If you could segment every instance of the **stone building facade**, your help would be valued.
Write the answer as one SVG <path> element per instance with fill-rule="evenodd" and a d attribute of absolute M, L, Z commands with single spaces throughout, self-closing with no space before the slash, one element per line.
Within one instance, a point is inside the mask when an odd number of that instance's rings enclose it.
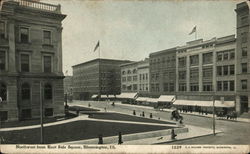
<path fill-rule="evenodd" d="M 121 93 L 121 82 L 120 65 L 125 63 L 129 63 L 131 61 L 125 60 L 103 59 L 95 59 L 90 61 L 79 64 L 72 66 L 73 70 L 73 98 L 75 99 L 86 100 L 90 99 L 92 95 L 117 95 Z"/>
<path fill-rule="evenodd" d="M 241 112 L 241 113 L 250 111 L 250 10 L 249 12 L 250 6 L 250 2 L 246 1 L 238 4 L 235 10 L 236 12 L 237 25 L 235 26 L 237 27 L 236 32 L 237 37 L 236 46 L 237 53 L 236 54 L 236 75 L 237 73 L 236 80 L 236 97 L 236 110 Z"/>
<path fill-rule="evenodd" d="M 60 9 L 60 5 L 53 5 L 39 2 L 35 2 L 23 0 L 10 0 L 1 2 L 0 19 L 0 96 L 3 100 L 0 104 L 0 116 L 2 121 L 21 120 L 40 116 L 40 104 L 43 102 L 45 116 L 52 116 L 64 114 L 63 95 L 63 80 L 64 76 L 62 72 L 62 27 L 61 22 L 66 16 L 61 13 Z"/>
<path fill-rule="evenodd" d="M 161 95 L 171 95 L 175 94 L 176 87 L 176 48 L 172 48 L 168 49 L 149 54 L 149 58 L 150 78 L 150 95 L 158 97 Z"/>

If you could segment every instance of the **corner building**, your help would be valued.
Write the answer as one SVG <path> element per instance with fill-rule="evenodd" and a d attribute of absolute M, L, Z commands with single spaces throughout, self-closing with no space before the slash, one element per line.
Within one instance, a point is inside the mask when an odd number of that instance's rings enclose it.
<path fill-rule="evenodd" d="M 238 4 L 235 10 L 236 11 L 237 27 L 236 31 L 237 35 L 236 48 L 237 52 L 236 57 L 237 61 L 236 66 L 236 71 L 237 77 L 236 75 L 237 80 L 236 81 L 237 85 L 236 90 L 236 110 L 241 112 L 242 113 L 248 113 L 249 115 L 250 107 L 250 24 L 250 11 L 249 13 L 250 6 L 250 2 L 246 1 Z"/>
<path fill-rule="evenodd" d="M 3 100 L 0 104 L 0 113 L 1 121 L 5 121 L 29 119 L 40 116 L 40 104 L 44 102 L 44 116 L 52 116 L 64 114 L 63 95 L 63 80 L 64 76 L 62 72 L 62 27 L 61 22 L 66 16 L 61 13 L 60 9 L 60 5 L 52 5 L 50 4 L 25 0 L 10 0 L 1 2 L 0 19 L 0 96 Z"/>
<path fill-rule="evenodd" d="M 73 98 L 79 100 L 88 100 L 94 95 L 117 95 L 121 93 L 121 72 L 120 65 L 122 64 L 131 62 L 132 61 L 125 60 L 103 59 L 96 59 L 89 61 L 79 64 L 72 66 L 73 70 Z"/>

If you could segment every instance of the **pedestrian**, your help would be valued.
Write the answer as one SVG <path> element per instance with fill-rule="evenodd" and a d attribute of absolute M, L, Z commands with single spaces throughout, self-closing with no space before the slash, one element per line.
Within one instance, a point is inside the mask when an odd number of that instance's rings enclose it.
<path fill-rule="evenodd" d="M 105 112 L 107 112 L 106 107 L 104 108 Z"/>
<path fill-rule="evenodd" d="M 145 115 L 143 110 L 142 115 L 143 118 Z"/>
<path fill-rule="evenodd" d="M 119 133 L 118 140 L 118 144 L 122 144 L 123 143 L 122 139 L 122 135 L 120 131 Z"/>
<path fill-rule="evenodd" d="M 99 138 L 98 144 L 103 144 L 103 138 L 101 133 L 98 138 Z"/>
<path fill-rule="evenodd" d="M 171 139 L 174 140 L 177 135 L 176 136 L 175 132 L 173 128 L 171 131 Z"/>
<path fill-rule="evenodd" d="M 133 111 L 133 115 L 136 115 L 136 113 L 134 109 Z"/>
<path fill-rule="evenodd" d="M 152 113 L 150 113 L 150 118 L 153 118 Z"/>

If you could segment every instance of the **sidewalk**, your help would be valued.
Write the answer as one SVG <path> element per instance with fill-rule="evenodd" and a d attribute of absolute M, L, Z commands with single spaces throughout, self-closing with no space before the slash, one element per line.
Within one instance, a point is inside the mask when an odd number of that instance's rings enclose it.
<path fill-rule="evenodd" d="M 213 118 L 213 114 L 199 114 L 198 112 L 194 112 L 190 113 L 191 112 L 186 113 L 182 112 L 180 114 L 190 115 L 203 117 L 212 118 Z M 246 122 L 250 123 L 250 119 L 242 118 L 237 118 L 237 120 L 233 120 L 217 117 L 215 115 L 216 120 L 220 120 L 233 121 L 242 122 Z M 127 104 L 120 103 L 116 103 L 116 104 L 124 106 L 132 106 L 138 108 L 152 109 L 156 110 L 152 107 L 146 106 L 135 105 Z M 171 112 L 174 110 L 168 109 L 164 109 L 162 110 L 158 110 L 161 111 Z"/>

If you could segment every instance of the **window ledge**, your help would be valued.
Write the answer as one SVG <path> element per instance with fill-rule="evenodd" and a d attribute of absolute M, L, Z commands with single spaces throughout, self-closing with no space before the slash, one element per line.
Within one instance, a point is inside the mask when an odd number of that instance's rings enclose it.
<path fill-rule="evenodd" d="M 43 47 L 48 47 L 53 48 L 55 46 L 51 44 L 42 44 Z"/>

